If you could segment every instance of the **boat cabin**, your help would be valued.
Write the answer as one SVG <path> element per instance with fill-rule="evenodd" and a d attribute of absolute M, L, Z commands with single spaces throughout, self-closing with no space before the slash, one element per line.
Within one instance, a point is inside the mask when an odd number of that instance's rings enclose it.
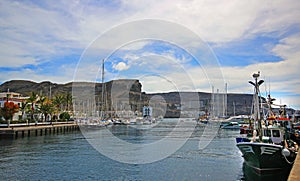
<path fill-rule="evenodd" d="M 269 139 L 267 140 L 272 140 L 272 143 L 279 144 L 284 140 L 283 135 L 284 137 L 284 131 L 283 129 L 276 126 L 268 126 L 263 129 L 263 140 Z"/>

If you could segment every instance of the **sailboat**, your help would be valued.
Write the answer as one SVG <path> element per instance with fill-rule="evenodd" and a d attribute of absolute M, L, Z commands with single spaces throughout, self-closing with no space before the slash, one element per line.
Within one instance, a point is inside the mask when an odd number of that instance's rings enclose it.
<path fill-rule="evenodd" d="M 286 135 L 286 127 L 277 124 L 267 125 L 267 119 L 263 120 L 261 113 L 261 103 L 259 93 L 259 87 L 264 81 L 258 79 L 260 75 L 260 72 L 252 74 L 255 82 L 250 81 L 248 82 L 254 86 L 254 96 L 253 100 L 254 108 L 254 113 L 253 118 L 254 126 L 252 130 L 251 137 L 239 137 L 236 139 L 237 143 L 236 147 L 237 146 L 242 154 L 244 161 L 246 165 L 252 168 L 258 173 L 262 174 L 282 170 L 290 169 L 293 164 L 297 154 L 298 147 L 295 142 L 288 139 Z"/>
<path fill-rule="evenodd" d="M 102 73 L 101 84 L 102 88 L 101 93 L 101 106 L 100 113 L 98 110 L 96 114 L 95 111 L 92 111 L 92 113 L 91 117 L 87 118 L 81 125 L 82 129 L 91 129 L 89 130 L 95 129 L 97 130 L 98 128 L 107 127 L 107 126 L 112 124 L 112 121 L 107 119 L 106 118 L 106 113 L 107 113 L 106 109 L 107 103 L 107 99 L 105 94 L 106 88 L 104 81 L 104 58 L 102 61 Z M 92 105 L 94 103 L 93 101 Z M 94 108 L 93 106 L 92 108 Z"/>
<path fill-rule="evenodd" d="M 100 120 L 98 120 L 98 126 L 105 126 L 112 125 L 113 121 L 112 119 L 108 119 L 107 116 L 107 103 L 106 88 L 106 84 L 104 82 L 104 59 L 102 59 L 102 72 L 101 83 L 102 87 L 101 94 L 101 99 L 102 103 L 100 113 Z"/>

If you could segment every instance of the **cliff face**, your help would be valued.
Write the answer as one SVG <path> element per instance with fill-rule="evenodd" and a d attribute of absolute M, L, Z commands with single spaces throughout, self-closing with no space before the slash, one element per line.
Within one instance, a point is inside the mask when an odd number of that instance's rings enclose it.
<path fill-rule="evenodd" d="M 50 92 L 52 97 L 58 94 L 72 93 L 72 87 L 74 88 L 75 94 L 80 96 L 81 100 L 74 98 L 74 103 L 84 108 L 91 100 L 96 102 L 96 109 L 103 110 L 103 105 L 105 109 L 110 111 L 121 110 L 121 109 L 135 111 L 140 111 L 144 105 L 150 105 L 157 99 L 163 100 L 164 104 L 155 108 L 159 111 L 164 108 L 166 109 L 164 113 L 165 117 L 177 117 L 183 114 L 184 111 L 199 111 L 208 112 L 210 111 L 212 102 L 210 93 L 200 92 L 197 93 L 193 92 L 180 92 L 159 93 L 149 94 L 142 92 L 142 85 L 138 80 L 132 79 L 123 79 L 121 80 L 114 80 L 105 83 L 103 87 L 101 83 L 78 82 L 74 83 L 58 84 L 47 81 L 38 83 L 30 81 L 20 80 L 14 80 L 3 83 L 0 87 L 0 92 L 4 92 L 8 91 L 21 93 L 24 96 L 29 96 L 33 92 L 37 93 L 40 95 L 50 97 Z M 252 100 L 252 94 L 227 94 L 227 108 L 226 113 L 229 115 L 249 114 L 251 110 Z M 104 101 L 102 101 L 103 97 L 102 92 L 105 88 Z M 101 103 L 105 102 L 105 105 Z"/>

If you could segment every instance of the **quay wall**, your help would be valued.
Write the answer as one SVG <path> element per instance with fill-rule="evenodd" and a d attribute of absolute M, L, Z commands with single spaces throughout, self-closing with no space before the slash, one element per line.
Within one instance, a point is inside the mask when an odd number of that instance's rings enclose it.
<path fill-rule="evenodd" d="M 46 125 L 26 126 L 22 126 L 14 127 L 14 126 L 7 128 L 0 128 L 0 139 L 15 139 L 23 137 L 38 136 L 46 135 L 48 134 L 52 134 L 65 133 L 79 130 L 79 126 L 75 123 L 66 123 L 62 124 L 56 124 Z"/>
<path fill-rule="evenodd" d="M 288 179 L 288 181 L 299 181 L 300 179 L 300 157 L 298 153 L 297 156 L 293 165 L 293 167 L 290 172 Z"/>

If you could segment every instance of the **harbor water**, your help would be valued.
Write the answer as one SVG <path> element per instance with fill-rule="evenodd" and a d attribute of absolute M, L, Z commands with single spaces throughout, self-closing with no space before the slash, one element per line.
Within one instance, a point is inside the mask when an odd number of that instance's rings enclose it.
<path fill-rule="evenodd" d="M 198 145 L 199 139 L 206 125 L 196 126 L 194 132 L 183 146 L 174 153 L 163 159 L 152 163 L 140 164 L 131 164 L 119 162 L 105 156 L 97 151 L 80 131 L 71 133 L 61 134 L 57 134 L 19 138 L 14 140 L 0 140 L 0 166 L 1 180 L 213 180 L 228 181 L 261 179 L 254 174 L 244 168 L 241 154 L 235 144 L 235 139 L 239 134 L 239 130 L 228 130 L 222 129 L 218 130 L 215 136 L 207 146 L 203 149 L 199 149 Z M 150 142 L 157 139 L 158 135 L 162 135 L 174 129 L 172 119 L 163 121 L 164 125 L 159 128 L 156 132 L 150 130 L 145 130 L 138 134 L 128 125 L 116 125 L 106 128 L 98 128 L 101 129 L 107 129 L 120 139 L 126 140 L 130 142 Z M 261 180 L 286 180 L 285 177 L 272 176 L 268 175 Z M 144 157 L 149 156 L 145 152 Z"/>

